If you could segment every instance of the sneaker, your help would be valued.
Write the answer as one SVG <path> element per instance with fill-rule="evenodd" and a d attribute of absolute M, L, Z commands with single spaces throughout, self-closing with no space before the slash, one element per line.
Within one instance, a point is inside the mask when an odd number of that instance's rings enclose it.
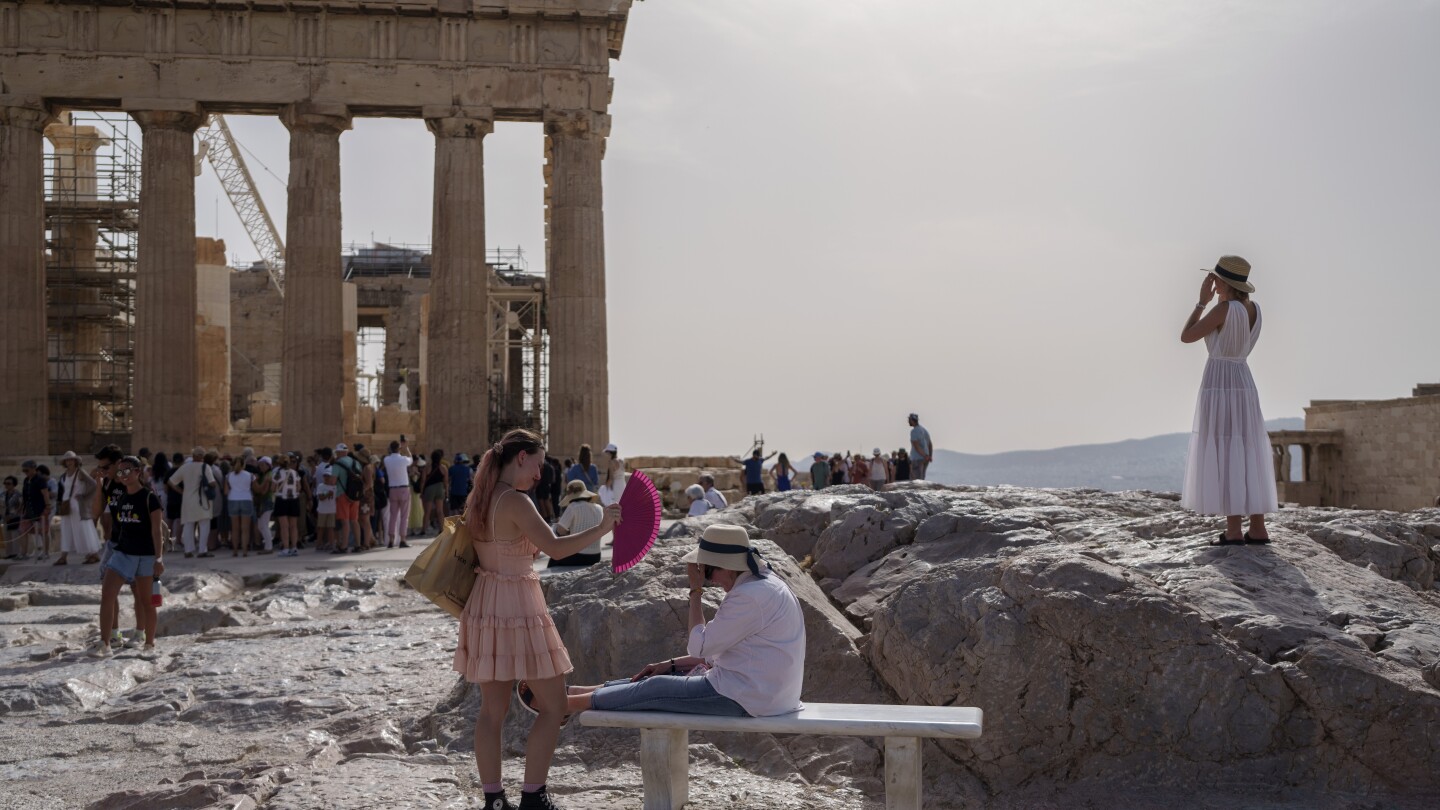
<path fill-rule="evenodd" d="M 183 558 L 193 558 L 194 554 L 191 552 L 185 552 L 183 556 L 185 557 Z"/>
<path fill-rule="evenodd" d="M 522 792 L 519 810 L 564 810 L 552 801 L 545 786 L 541 786 L 536 792 Z"/>
<path fill-rule="evenodd" d="M 89 649 L 88 653 L 89 657 L 100 659 L 111 657 L 113 654 L 110 644 L 96 644 Z"/>
<path fill-rule="evenodd" d="M 140 656 L 143 660 L 152 661 L 158 658 L 158 653 L 153 642 L 145 644 L 141 651 Z"/>
<path fill-rule="evenodd" d="M 496 793 L 485 793 L 482 806 L 482 810 L 517 810 L 508 800 L 508 798 L 503 791 Z"/>
<path fill-rule="evenodd" d="M 123 642 L 123 647 L 127 649 L 131 649 L 143 646 L 153 647 L 153 644 L 148 644 L 145 635 L 142 631 L 137 631 L 131 637 Z"/>

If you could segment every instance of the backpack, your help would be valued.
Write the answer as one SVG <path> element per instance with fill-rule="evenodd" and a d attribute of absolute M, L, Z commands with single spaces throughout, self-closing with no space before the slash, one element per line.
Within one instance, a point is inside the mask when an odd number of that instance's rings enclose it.
<path fill-rule="evenodd" d="M 364 484 L 361 472 L 353 462 L 342 465 L 348 470 L 344 491 L 345 497 L 351 501 L 358 502 L 363 498 L 364 490 Z M 348 457 L 343 461 L 351 461 Z"/>
<path fill-rule="evenodd" d="M 200 491 L 202 501 L 207 502 L 213 502 L 216 498 L 218 494 L 218 483 L 212 481 L 210 464 L 203 464 Z"/>

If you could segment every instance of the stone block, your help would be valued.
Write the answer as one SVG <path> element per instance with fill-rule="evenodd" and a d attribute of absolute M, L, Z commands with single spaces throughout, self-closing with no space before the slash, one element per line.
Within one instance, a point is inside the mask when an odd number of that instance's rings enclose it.
<path fill-rule="evenodd" d="M 420 413 L 415 411 L 401 412 L 397 406 L 387 405 L 374 412 L 374 434 L 404 434 L 408 437 L 413 437 L 419 433 L 420 423 Z"/>

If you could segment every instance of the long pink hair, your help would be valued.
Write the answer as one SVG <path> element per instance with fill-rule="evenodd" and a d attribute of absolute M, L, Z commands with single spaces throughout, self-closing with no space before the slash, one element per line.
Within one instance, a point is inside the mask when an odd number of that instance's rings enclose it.
<path fill-rule="evenodd" d="M 466 504 L 464 518 L 472 537 L 482 538 L 487 541 L 492 539 L 488 535 L 495 491 L 502 469 L 522 452 L 537 454 L 543 452 L 543 442 L 537 434 L 525 429 L 515 429 L 508 432 L 503 438 L 484 453 L 475 476 L 474 485 Z"/>

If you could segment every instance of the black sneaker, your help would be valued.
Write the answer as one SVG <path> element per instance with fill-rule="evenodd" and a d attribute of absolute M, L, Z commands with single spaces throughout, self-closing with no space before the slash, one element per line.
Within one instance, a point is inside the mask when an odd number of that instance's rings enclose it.
<path fill-rule="evenodd" d="M 511 803 L 510 804 L 505 793 L 502 791 L 495 793 L 485 792 L 481 810 L 517 810 Z"/>
<path fill-rule="evenodd" d="M 541 786 L 536 792 L 522 792 L 519 810 L 564 810 L 552 801 L 545 786 Z"/>

